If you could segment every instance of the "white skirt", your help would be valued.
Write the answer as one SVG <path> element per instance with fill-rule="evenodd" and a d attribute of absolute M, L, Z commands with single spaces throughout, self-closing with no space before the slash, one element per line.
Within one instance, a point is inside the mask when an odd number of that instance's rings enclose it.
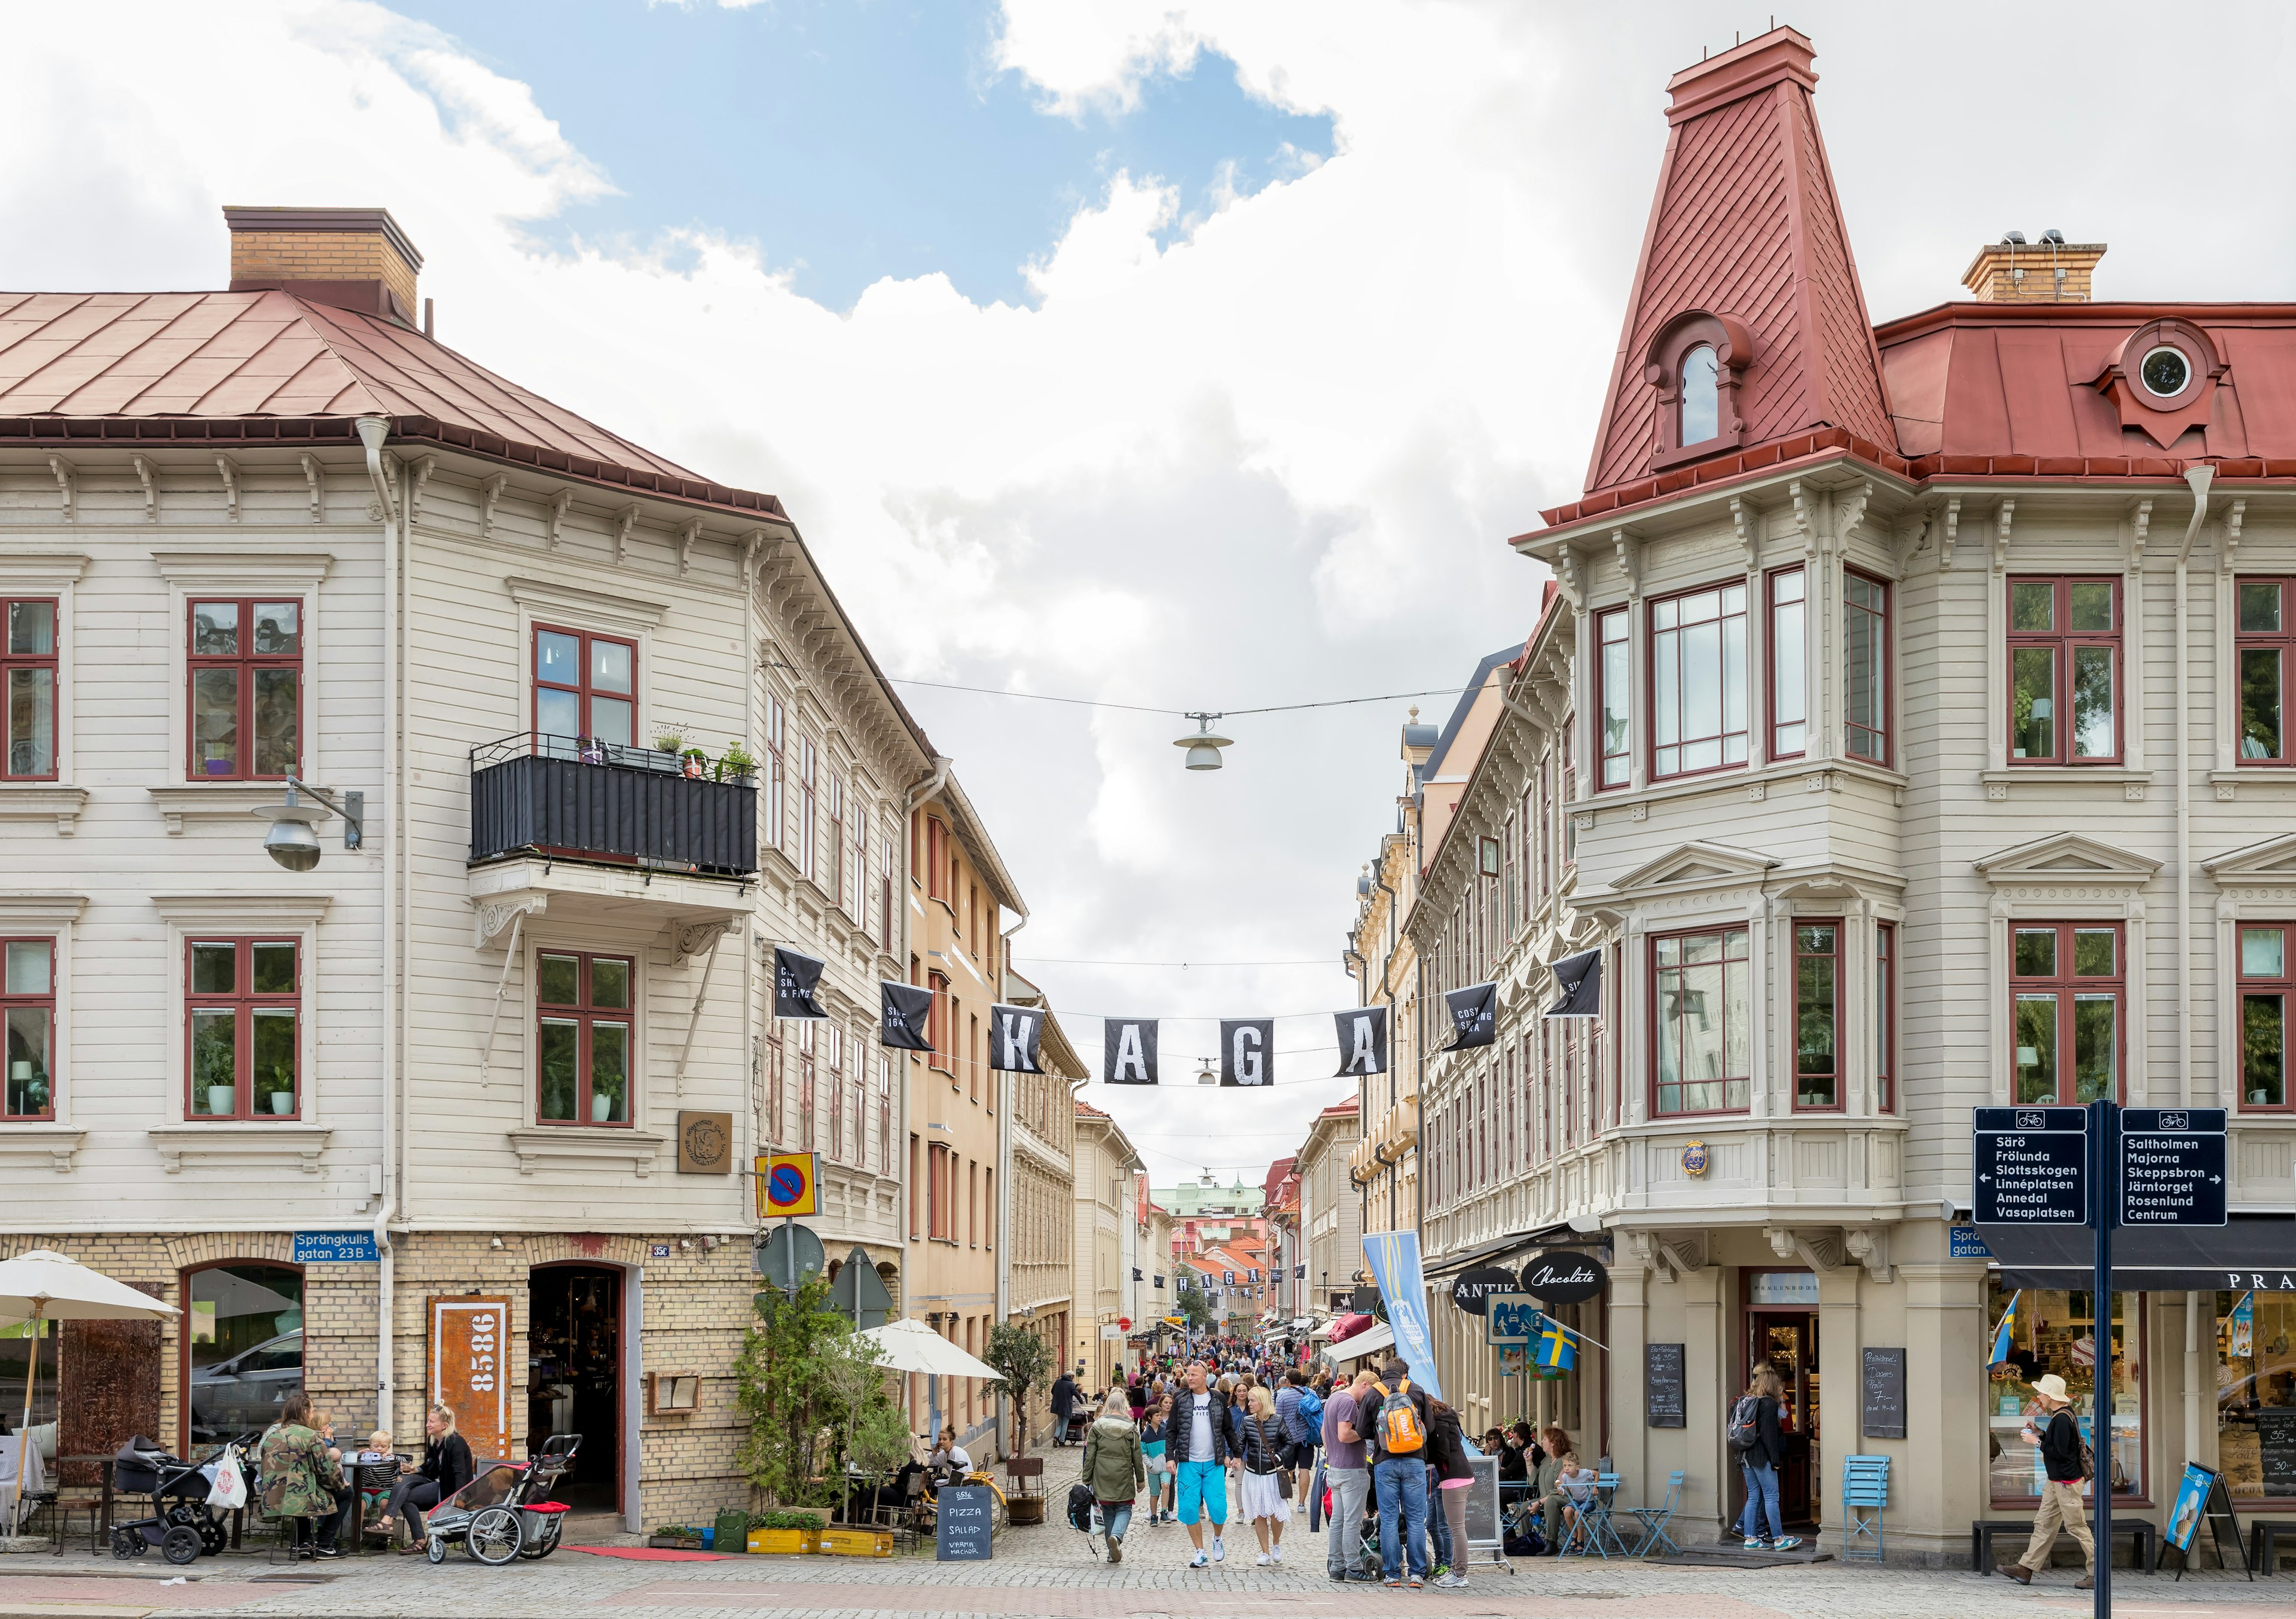
<path fill-rule="evenodd" d="M 1288 1522 L 1291 1513 L 1289 1503 L 1279 1492 L 1277 1474 L 1256 1474 L 1247 1469 L 1242 1472 L 1239 1493 L 1241 1516 L 1246 1520 L 1267 1518 L 1280 1523 Z"/>

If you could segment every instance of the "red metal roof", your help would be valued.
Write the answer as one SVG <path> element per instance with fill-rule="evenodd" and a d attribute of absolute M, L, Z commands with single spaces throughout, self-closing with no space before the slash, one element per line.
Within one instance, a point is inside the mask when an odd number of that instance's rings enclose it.
<path fill-rule="evenodd" d="M 1749 446 L 1832 426 L 1883 444 L 1892 439 L 1878 357 L 1813 105 L 1810 41 L 1791 29 L 1781 29 L 1674 76 L 1669 142 L 1586 485 L 1589 495 L 1646 478 L 1657 449 L 1657 395 L 1642 376 L 1647 350 L 1668 322 L 1700 309 L 1742 323 L 1753 343 L 1739 399 Z"/>
<path fill-rule="evenodd" d="M 347 437 L 350 421 L 367 415 L 391 417 L 397 436 L 427 438 L 502 459 L 687 499 L 781 515 L 776 498 L 716 484 L 507 381 L 420 333 L 393 323 L 278 291 L 165 293 L 0 293 L 0 418 L 9 439 Z M 299 434 L 249 430 L 254 423 L 334 424 L 340 431 Z"/>

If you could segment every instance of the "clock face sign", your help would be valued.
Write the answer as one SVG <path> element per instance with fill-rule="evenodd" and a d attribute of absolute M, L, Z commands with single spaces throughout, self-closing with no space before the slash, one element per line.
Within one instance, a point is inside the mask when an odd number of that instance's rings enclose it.
<path fill-rule="evenodd" d="M 731 1114 L 703 1112 L 680 1112 L 677 1125 L 678 1172 L 723 1174 L 731 1172 L 733 1139 Z"/>

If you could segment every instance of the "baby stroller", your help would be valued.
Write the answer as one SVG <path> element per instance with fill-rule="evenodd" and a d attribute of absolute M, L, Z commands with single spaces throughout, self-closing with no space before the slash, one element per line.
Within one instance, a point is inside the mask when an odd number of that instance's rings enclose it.
<path fill-rule="evenodd" d="M 1096 1418 L 1095 1411 L 1079 1407 L 1069 1415 L 1056 1442 L 1066 1445 L 1080 1445 L 1088 1436 L 1092 1422 Z"/>
<path fill-rule="evenodd" d="M 540 1559 L 557 1548 L 568 1507 L 545 1498 L 571 1466 L 581 1441 L 578 1434 L 551 1435 L 528 1463 L 498 1462 L 488 1467 L 428 1512 L 424 1527 L 426 1556 L 431 1564 L 443 1563 L 449 1541 L 460 1539 L 469 1557 L 489 1566 L 504 1566 L 521 1557 Z"/>
<path fill-rule="evenodd" d="M 112 1556 L 123 1559 L 144 1556 L 151 1547 L 158 1546 L 166 1563 L 178 1566 L 191 1564 L 203 1551 L 211 1556 L 221 1552 L 228 1542 L 226 1527 L 207 1501 L 224 1454 L 237 1455 L 243 1470 L 248 1470 L 245 1452 L 251 1441 L 244 1437 L 231 1442 L 208 1464 L 185 1463 L 140 1434 L 115 1451 L 113 1485 L 116 1494 L 148 1496 L 152 1513 L 146 1517 L 114 1524 L 111 1536 Z"/>
<path fill-rule="evenodd" d="M 1067 1517 L 1071 1526 L 1086 1535 L 1095 1557 L 1104 1559 L 1106 1555 L 1105 1526 L 1101 1508 L 1088 1485 L 1080 1482 L 1071 1487 L 1067 1499 Z"/>

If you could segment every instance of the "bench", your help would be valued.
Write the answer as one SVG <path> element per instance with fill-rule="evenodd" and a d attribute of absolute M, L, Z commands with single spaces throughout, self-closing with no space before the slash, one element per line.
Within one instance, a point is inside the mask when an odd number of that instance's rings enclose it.
<path fill-rule="evenodd" d="M 1992 1548 L 1996 1536 L 2029 1540 L 2033 1528 L 2032 1520 L 1980 1520 L 1972 1522 L 1972 1566 L 1981 1574 L 1991 1576 L 1996 1567 Z M 2158 1550 L 2157 1532 L 2153 1524 L 2142 1519 L 2116 1517 L 2111 1528 L 2115 1540 L 2124 1536 L 2132 1538 L 2132 1564 L 2149 1574 L 2156 1571 Z M 2070 1538 L 2065 1534 L 2059 1543 Z"/>
<path fill-rule="evenodd" d="M 2251 1520 L 2251 1566 L 2254 1572 L 2269 1575 L 2278 1572 L 2279 1541 L 2284 1540 L 2289 1542 L 2289 1552 L 2296 1555 L 2296 1520 Z"/>

